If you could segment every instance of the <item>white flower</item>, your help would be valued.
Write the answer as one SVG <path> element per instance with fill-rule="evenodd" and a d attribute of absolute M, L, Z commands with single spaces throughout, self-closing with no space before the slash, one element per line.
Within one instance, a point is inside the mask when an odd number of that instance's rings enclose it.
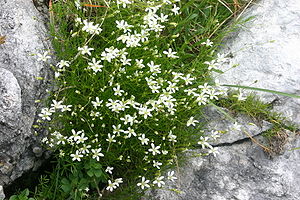
<path fill-rule="evenodd" d="M 82 156 L 78 150 L 76 150 L 75 154 L 71 154 L 70 156 L 72 157 L 72 161 L 76 161 L 76 160 L 80 162 L 82 157 L 83 157 L 83 154 Z"/>
<path fill-rule="evenodd" d="M 220 131 L 216 131 L 212 130 L 211 133 L 210 137 L 215 140 L 220 137 L 219 132 Z"/>
<path fill-rule="evenodd" d="M 150 185 L 148 183 L 151 181 L 144 178 L 146 177 L 142 177 L 142 178 L 141 182 L 137 183 L 137 186 L 141 187 L 141 189 L 144 189 L 146 186 L 146 188 L 150 188 Z"/>
<path fill-rule="evenodd" d="M 112 174 L 112 170 L 115 168 L 107 166 L 106 170 L 104 171 L 107 172 L 110 174 Z"/>
<path fill-rule="evenodd" d="M 155 167 L 159 169 L 161 168 L 159 167 L 163 164 L 157 161 L 153 160 L 153 167 Z"/>
<path fill-rule="evenodd" d="M 183 81 L 184 80 L 185 81 L 185 85 L 189 85 L 193 83 L 191 82 L 196 79 L 192 77 L 191 78 L 191 74 L 187 74 L 185 77 L 181 77 Z"/>
<path fill-rule="evenodd" d="M 80 148 L 80 152 L 84 154 L 91 152 L 89 150 L 90 147 L 91 149 L 91 145 L 89 145 L 83 144 L 83 147 Z"/>
<path fill-rule="evenodd" d="M 217 62 L 215 61 L 217 60 L 211 60 L 213 61 L 208 62 L 210 61 L 206 61 L 203 63 L 208 65 L 208 70 L 215 69 L 219 67 L 219 63 Z"/>
<path fill-rule="evenodd" d="M 108 180 L 108 187 L 107 185 L 106 190 L 108 190 L 112 192 L 113 190 L 117 188 L 116 184 L 110 180 Z"/>
<path fill-rule="evenodd" d="M 49 52 L 47 51 L 45 51 L 44 54 L 37 54 L 38 58 L 38 59 L 36 60 L 45 62 L 52 57 L 48 56 Z"/>
<path fill-rule="evenodd" d="M 43 108 L 41 111 L 41 112 L 38 116 L 42 118 L 43 120 L 47 120 L 50 121 L 51 120 L 50 116 L 52 115 L 53 110 L 52 110 L 48 108 Z"/>
<path fill-rule="evenodd" d="M 209 96 L 203 92 L 201 94 L 197 94 L 194 96 L 198 97 L 196 99 L 196 103 L 197 101 L 199 106 L 202 105 L 206 105 L 208 100 L 208 98 Z"/>
<path fill-rule="evenodd" d="M 167 175 L 167 179 L 172 181 L 172 182 L 177 179 L 174 175 L 174 171 L 170 171 L 172 172 L 168 172 Z"/>
<path fill-rule="evenodd" d="M 152 61 L 146 65 L 150 68 L 150 72 L 155 73 L 153 74 L 160 73 L 161 73 L 160 65 L 155 65 L 153 61 Z"/>
<path fill-rule="evenodd" d="M 88 63 L 89 67 L 88 68 L 93 70 L 95 73 L 100 72 L 102 71 L 103 65 L 100 64 L 101 61 L 96 61 L 96 59 L 94 58 L 92 58 L 92 62 L 90 62 Z"/>
<path fill-rule="evenodd" d="M 75 140 L 76 144 L 84 143 L 88 138 L 84 136 L 86 135 L 82 132 L 81 136 L 75 136 L 74 138 L 74 142 Z"/>
<path fill-rule="evenodd" d="M 69 61 L 62 60 L 56 65 L 58 68 L 62 68 L 66 66 L 67 67 L 69 67 L 70 63 Z"/>
<path fill-rule="evenodd" d="M 145 65 L 143 63 L 143 59 L 138 60 L 138 59 L 135 60 L 136 62 L 137 67 L 141 69 L 145 67 Z"/>
<path fill-rule="evenodd" d="M 213 148 L 209 149 L 208 154 L 213 154 L 214 157 L 216 157 L 216 154 L 219 154 L 218 149 L 217 147 L 211 147 Z"/>
<path fill-rule="evenodd" d="M 81 8 L 80 0 L 75 0 L 74 3 L 75 5 L 77 10 L 80 10 Z"/>
<path fill-rule="evenodd" d="M 241 131 L 241 129 L 242 125 L 241 125 L 236 122 L 232 125 L 231 130 L 240 131 Z"/>
<path fill-rule="evenodd" d="M 235 96 L 238 100 L 239 101 L 244 101 L 248 98 L 245 96 L 244 95 L 242 92 L 239 92 L 238 95 L 233 95 L 234 98 Z"/>
<path fill-rule="evenodd" d="M 95 49 L 91 48 L 87 47 L 89 46 L 85 46 L 81 47 L 78 47 L 78 51 L 80 51 L 80 54 L 85 55 L 86 54 L 91 55 L 91 52 L 89 52 Z"/>
<path fill-rule="evenodd" d="M 207 39 L 206 41 L 201 43 L 202 45 L 206 45 L 206 47 L 212 47 L 213 44 L 214 43 L 209 40 L 211 39 Z"/>
<path fill-rule="evenodd" d="M 118 96 L 122 96 L 122 93 L 124 93 L 124 90 L 121 90 L 119 83 L 118 85 L 117 83 L 115 88 L 113 88 L 114 94 L 114 95 Z"/>
<path fill-rule="evenodd" d="M 140 116 L 141 115 L 143 115 L 144 119 L 147 119 L 149 117 L 147 116 L 152 117 L 151 111 L 153 111 L 153 109 L 148 109 L 147 107 L 141 106 L 142 107 L 138 108 Z"/>
<path fill-rule="evenodd" d="M 133 134 L 133 136 L 137 136 L 133 128 L 132 130 L 131 127 L 127 127 L 129 128 L 125 131 L 123 132 L 128 135 L 125 136 L 125 138 L 130 138 Z"/>
<path fill-rule="evenodd" d="M 109 143 L 116 142 L 115 138 L 114 140 L 115 136 L 116 135 L 110 135 L 112 134 L 108 133 L 108 138 L 105 140 L 109 142 Z"/>
<path fill-rule="evenodd" d="M 192 126 L 190 125 L 195 126 L 196 124 L 194 123 L 199 123 L 199 121 L 195 120 L 194 121 L 194 117 L 190 117 L 190 118 L 187 122 L 187 126 Z"/>
<path fill-rule="evenodd" d="M 71 111 L 71 109 L 72 105 L 62 105 L 61 111 L 63 112 L 67 111 Z"/>
<path fill-rule="evenodd" d="M 156 146 L 155 148 L 155 146 L 152 142 L 151 144 L 151 148 L 147 150 L 150 152 L 152 152 L 153 156 L 154 155 L 162 153 L 159 151 L 160 147 L 161 146 Z"/>
<path fill-rule="evenodd" d="M 117 4 L 120 5 L 118 4 L 122 4 L 123 8 L 126 8 L 127 4 L 131 4 L 132 2 L 129 0 L 117 0 Z"/>
<path fill-rule="evenodd" d="M 99 161 L 99 157 L 104 157 L 104 154 L 102 153 L 101 152 L 102 149 L 100 148 L 96 149 L 93 149 L 91 150 L 93 154 L 92 157 L 92 158 L 97 160 L 98 161 Z"/>
<path fill-rule="evenodd" d="M 96 101 L 91 101 L 91 102 L 96 110 L 97 108 L 97 107 L 101 106 L 101 105 L 103 101 L 102 99 L 100 102 L 99 97 L 96 97 Z"/>
<path fill-rule="evenodd" d="M 148 145 L 149 139 L 145 137 L 145 134 L 143 134 L 139 137 L 137 138 L 141 141 L 142 145 Z"/>
<path fill-rule="evenodd" d="M 162 12 L 159 18 L 158 16 L 158 20 L 162 21 L 160 22 L 164 22 L 168 21 L 168 15 L 164 15 Z"/>
<path fill-rule="evenodd" d="M 94 25 L 93 22 L 89 22 L 86 20 L 83 21 L 84 26 L 83 26 L 82 30 L 87 32 L 91 34 L 99 34 L 102 30 L 99 26 L 99 24 Z"/>
<path fill-rule="evenodd" d="M 124 30 L 124 33 L 129 32 L 131 32 L 130 28 L 134 27 L 133 26 L 128 24 L 127 22 L 123 20 L 119 21 L 117 20 L 116 22 L 118 30 L 119 29 Z"/>
<path fill-rule="evenodd" d="M 164 178 L 164 176 L 160 176 L 162 177 L 158 177 L 154 180 L 156 181 L 153 181 L 153 184 L 157 184 L 158 187 L 161 187 L 166 184 L 164 183 L 166 182 L 162 181 Z"/>
<path fill-rule="evenodd" d="M 163 54 L 167 55 L 167 57 L 172 58 L 180 58 L 174 54 L 178 53 L 177 52 L 173 52 L 171 48 L 169 48 L 168 51 L 163 51 Z"/>
<path fill-rule="evenodd" d="M 123 183 L 123 182 L 122 178 L 119 178 L 115 179 L 114 185 L 115 184 L 118 188 L 119 186 L 119 184 L 122 183 Z"/>
<path fill-rule="evenodd" d="M 118 126 L 112 125 L 113 129 L 113 133 L 115 134 L 119 134 L 121 131 L 121 124 L 116 125 Z"/>
<path fill-rule="evenodd" d="M 170 10 L 176 15 L 180 14 L 179 13 L 180 8 L 175 5 L 177 4 L 173 4 L 173 8 Z"/>
<path fill-rule="evenodd" d="M 198 144 L 202 146 L 203 149 L 207 147 L 210 148 L 214 148 L 207 142 L 209 138 L 207 137 L 205 137 L 201 136 L 199 142 L 198 140 Z"/>

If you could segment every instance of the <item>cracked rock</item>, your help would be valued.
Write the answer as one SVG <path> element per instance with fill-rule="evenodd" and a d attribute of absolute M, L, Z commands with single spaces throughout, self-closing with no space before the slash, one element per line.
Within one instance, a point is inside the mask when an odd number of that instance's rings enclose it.
<path fill-rule="evenodd" d="M 0 36 L 6 36 L 5 44 L 0 44 L 0 185 L 6 186 L 25 172 L 33 168 L 38 160 L 43 159 L 40 152 L 38 153 L 39 159 L 32 149 L 39 146 L 39 138 L 43 135 L 35 136 L 32 126 L 35 122 L 38 109 L 35 100 L 44 98 L 47 87 L 49 78 L 51 74 L 47 65 L 38 61 L 36 54 L 51 49 L 48 33 L 44 23 L 45 15 L 39 13 L 32 1 L 14 0 L 1 0 L 0 13 Z M 36 77 L 43 77 L 45 80 L 37 80 Z"/>

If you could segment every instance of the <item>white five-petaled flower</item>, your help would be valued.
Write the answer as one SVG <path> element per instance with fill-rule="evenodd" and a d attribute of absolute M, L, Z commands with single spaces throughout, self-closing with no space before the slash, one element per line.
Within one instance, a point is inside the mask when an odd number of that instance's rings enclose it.
<path fill-rule="evenodd" d="M 97 160 L 98 162 L 100 157 L 104 157 L 104 155 L 105 154 L 101 153 L 102 148 L 97 148 L 99 149 L 93 149 L 91 150 L 93 154 L 92 157 L 92 158 Z"/>
<path fill-rule="evenodd" d="M 124 93 L 124 90 L 121 90 L 119 83 L 118 85 L 117 83 L 116 87 L 113 88 L 114 94 L 114 95 L 118 96 L 122 96 L 122 93 Z"/>
<path fill-rule="evenodd" d="M 180 58 L 177 56 L 176 55 L 177 52 L 173 52 L 171 48 L 170 47 L 167 51 L 163 51 L 163 55 L 164 53 L 167 57 L 172 58 Z"/>
<path fill-rule="evenodd" d="M 113 190 L 117 188 L 116 184 L 110 180 L 108 180 L 108 187 L 107 185 L 106 190 L 108 190 L 112 192 Z"/>
<path fill-rule="evenodd" d="M 36 60 L 45 62 L 52 57 L 48 56 L 49 52 L 47 51 L 46 51 L 42 54 L 38 54 L 37 53 L 38 59 Z"/>
<path fill-rule="evenodd" d="M 90 62 L 88 63 L 89 67 L 88 68 L 93 70 L 95 73 L 100 72 L 102 71 L 103 65 L 100 64 L 101 61 L 100 60 L 98 61 L 94 58 L 92 58 L 92 62 Z"/>
<path fill-rule="evenodd" d="M 215 69 L 219 67 L 219 63 L 217 62 L 215 61 L 217 60 L 212 60 L 209 62 L 210 61 L 206 61 L 203 63 L 208 65 L 208 70 L 210 70 Z"/>
<path fill-rule="evenodd" d="M 137 138 L 141 141 L 142 145 L 148 145 L 149 139 L 145 137 L 145 134 L 143 134 L 139 137 Z"/>
<path fill-rule="evenodd" d="M 213 44 L 214 43 L 209 40 L 211 39 L 207 39 L 206 41 L 201 43 L 201 44 L 206 46 L 207 47 L 212 47 Z"/>
<path fill-rule="evenodd" d="M 137 186 L 141 187 L 141 189 L 144 189 L 146 186 L 146 188 L 150 188 L 150 185 L 148 183 L 151 181 L 149 180 L 148 180 L 144 177 L 143 176 L 141 182 L 137 183 Z"/>
<path fill-rule="evenodd" d="M 123 20 L 119 21 L 117 20 L 116 22 L 118 30 L 119 29 L 124 30 L 124 33 L 129 32 L 131 32 L 130 28 L 134 27 L 133 26 L 128 24 L 127 22 Z"/>
<path fill-rule="evenodd" d="M 80 51 L 80 54 L 85 55 L 86 54 L 91 55 L 91 52 L 89 52 L 95 49 L 91 48 L 87 47 L 89 46 L 85 46 L 81 47 L 78 47 L 78 51 Z"/>
<path fill-rule="evenodd" d="M 155 65 L 153 61 L 152 61 L 146 65 L 150 68 L 150 72 L 155 73 L 153 74 L 161 73 L 160 65 Z"/>
<path fill-rule="evenodd" d="M 159 151 L 160 147 L 161 146 L 155 146 L 152 142 L 151 144 L 151 148 L 147 150 L 150 152 L 152 152 L 153 156 L 154 155 L 162 153 Z"/>
<path fill-rule="evenodd" d="M 91 103 L 92 103 L 94 108 L 97 109 L 97 107 L 100 107 L 103 101 L 103 100 L 100 101 L 99 97 L 96 97 L 96 101 L 91 101 Z"/>
<path fill-rule="evenodd" d="M 104 171 L 107 172 L 110 174 L 112 174 L 112 170 L 115 168 L 107 166 L 106 170 Z"/>
<path fill-rule="evenodd" d="M 78 150 L 76 150 L 75 154 L 71 154 L 70 156 L 71 156 L 73 161 L 77 161 L 76 160 L 80 162 L 82 157 L 83 157 L 83 154 L 82 156 Z"/>
<path fill-rule="evenodd" d="M 209 149 L 208 154 L 213 154 L 213 155 L 215 158 L 218 153 L 219 155 L 218 148 L 217 147 L 213 147 Z"/>
<path fill-rule="evenodd" d="M 172 182 L 176 180 L 177 179 L 174 175 L 175 172 L 173 171 L 169 171 L 167 174 L 167 179 L 172 181 Z"/>
<path fill-rule="evenodd" d="M 116 135 L 110 135 L 112 134 L 108 133 L 108 138 L 105 140 L 109 142 L 109 143 L 116 142 L 115 138 L 114 140 L 115 136 Z"/>
<path fill-rule="evenodd" d="M 68 61 L 62 60 L 58 63 L 57 64 L 56 66 L 59 68 L 68 67 L 70 66 L 70 62 Z"/>
<path fill-rule="evenodd" d="M 153 160 L 153 167 L 155 167 L 159 169 L 161 168 L 159 167 L 163 164 L 157 161 Z"/>
<path fill-rule="evenodd" d="M 95 24 L 94 26 L 93 22 L 88 22 L 87 20 L 83 20 L 83 22 L 84 26 L 83 26 L 82 30 L 87 32 L 91 34 L 99 34 L 102 30 L 99 26 L 99 24 Z"/>
<path fill-rule="evenodd" d="M 162 177 L 157 177 L 153 182 L 153 184 L 155 184 L 159 187 L 161 187 L 166 184 L 165 183 L 164 180 L 163 182 L 164 176 L 160 176 Z"/>
<path fill-rule="evenodd" d="M 190 125 L 194 126 L 197 125 L 195 124 L 200 122 L 196 120 L 195 121 L 194 117 L 190 117 L 190 118 L 187 122 L 187 126 L 192 126 Z"/>
<path fill-rule="evenodd" d="M 173 8 L 170 10 L 176 15 L 180 14 L 179 13 L 180 8 L 175 5 L 177 4 L 173 4 Z"/>
<path fill-rule="evenodd" d="M 210 137 L 205 137 L 201 136 L 199 142 L 198 140 L 198 144 L 202 146 L 203 149 L 207 147 L 210 148 L 214 148 L 207 142 L 209 138 Z"/>

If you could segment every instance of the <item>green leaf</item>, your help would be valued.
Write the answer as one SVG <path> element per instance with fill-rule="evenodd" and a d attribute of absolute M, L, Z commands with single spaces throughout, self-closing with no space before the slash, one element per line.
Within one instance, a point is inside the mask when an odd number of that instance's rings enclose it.
<path fill-rule="evenodd" d="M 87 173 L 89 177 L 93 177 L 94 175 L 94 171 L 91 169 L 87 171 Z"/>
<path fill-rule="evenodd" d="M 94 170 L 94 173 L 97 178 L 101 177 L 103 174 L 101 170 Z"/>
<path fill-rule="evenodd" d="M 18 196 L 16 195 L 14 195 L 10 197 L 9 200 L 18 200 Z"/>
<path fill-rule="evenodd" d="M 300 98 L 300 96 L 298 95 L 288 93 L 272 90 L 260 88 L 246 86 L 236 85 L 231 85 L 230 85 L 225 84 L 221 86 L 224 86 L 238 88 L 253 90 L 258 91 L 267 92 L 279 95 L 295 98 Z"/>

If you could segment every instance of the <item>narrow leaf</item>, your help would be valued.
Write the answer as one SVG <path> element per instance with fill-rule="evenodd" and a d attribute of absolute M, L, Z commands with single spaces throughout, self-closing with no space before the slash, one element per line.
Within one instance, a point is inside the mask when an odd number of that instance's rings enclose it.
<path fill-rule="evenodd" d="M 231 85 L 230 85 L 225 84 L 221 86 L 224 86 L 238 88 L 253 90 L 258 91 L 267 92 L 279 95 L 286 96 L 294 98 L 300 98 L 300 96 L 299 95 L 291 94 L 283 92 L 272 90 L 260 88 L 246 86 L 236 85 Z"/>

